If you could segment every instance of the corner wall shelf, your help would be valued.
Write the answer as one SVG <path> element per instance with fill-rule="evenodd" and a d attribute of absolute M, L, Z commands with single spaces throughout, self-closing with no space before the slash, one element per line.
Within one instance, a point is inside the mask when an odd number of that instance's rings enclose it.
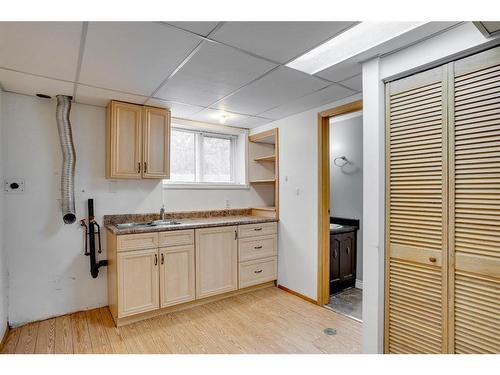
<path fill-rule="evenodd" d="M 249 138 L 249 180 L 254 189 L 258 190 L 258 194 L 262 199 L 264 207 L 252 207 L 252 215 L 274 218 L 278 218 L 279 214 L 279 130 L 275 128 L 266 131 L 250 135 Z"/>

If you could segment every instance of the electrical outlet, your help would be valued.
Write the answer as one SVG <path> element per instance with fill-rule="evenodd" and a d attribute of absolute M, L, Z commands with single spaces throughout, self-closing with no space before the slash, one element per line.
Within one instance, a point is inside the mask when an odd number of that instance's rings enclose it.
<path fill-rule="evenodd" d="M 226 207 L 227 209 L 231 208 L 231 201 L 230 200 L 226 200 Z"/>
<path fill-rule="evenodd" d="M 25 189 L 25 180 L 23 179 L 19 179 L 14 178 L 10 179 L 5 179 L 4 182 L 4 191 L 8 193 L 24 193 Z"/>

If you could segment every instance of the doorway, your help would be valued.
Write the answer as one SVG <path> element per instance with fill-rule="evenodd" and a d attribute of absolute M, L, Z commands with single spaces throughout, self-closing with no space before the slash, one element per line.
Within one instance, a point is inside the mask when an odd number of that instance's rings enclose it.
<path fill-rule="evenodd" d="M 318 296 L 318 304 L 361 321 L 362 254 L 362 193 L 362 100 L 353 102 L 318 113 L 319 163 L 319 203 Z"/>

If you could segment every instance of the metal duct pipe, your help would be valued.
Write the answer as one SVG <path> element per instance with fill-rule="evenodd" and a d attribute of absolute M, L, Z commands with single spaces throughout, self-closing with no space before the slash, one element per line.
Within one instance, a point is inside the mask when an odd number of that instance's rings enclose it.
<path fill-rule="evenodd" d="M 65 224 L 73 224 L 76 220 L 76 216 L 74 192 L 74 180 L 76 156 L 72 136 L 71 124 L 69 118 L 72 97 L 63 95 L 56 95 L 57 103 L 56 116 L 63 159 L 63 163 L 61 177 L 61 201 L 63 220 Z"/>

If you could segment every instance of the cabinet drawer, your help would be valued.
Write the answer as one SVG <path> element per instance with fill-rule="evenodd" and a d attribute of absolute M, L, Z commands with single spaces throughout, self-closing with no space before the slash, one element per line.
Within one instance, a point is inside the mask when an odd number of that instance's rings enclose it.
<path fill-rule="evenodd" d="M 272 222 L 268 223 L 252 224 L 242 225 L 238 226 L 238 232 L 239 238 L 243 238 L 268 235 L 277 233 L 277 222 Z"/>
<path fill-rule="evenodd" d="M 135 234 L 121 235 L 117 236 L 117 252 L 125 251 L 156 248 L 158 247 L 158 233 L 141 233 L 139 234 Z"/>
<path fill-rule="evenodd" d="M 194 230 L 182 230 L 178 231 L 160 232 L 158 235 L 158 239 L 159 247 L 165 247 L 185 245 L 189 245 L 194 243 Z"/>
<path fill-rule="evenodd" d="M 239 262 L 247 261 L 251 260 L 271 257 L 277 255 L 277 235 L 268 235 L 270 236 L 265 236 L 244 238 L 239 240 Z"/>
<path fill-rule="evenodd" d="M 275 280 L 277 279 L 277 257 L 272 257 L 270 258 L 262 259 L 243 262 L 239 264 L 239 288 L 243 288 L 262 283 Z"/>

